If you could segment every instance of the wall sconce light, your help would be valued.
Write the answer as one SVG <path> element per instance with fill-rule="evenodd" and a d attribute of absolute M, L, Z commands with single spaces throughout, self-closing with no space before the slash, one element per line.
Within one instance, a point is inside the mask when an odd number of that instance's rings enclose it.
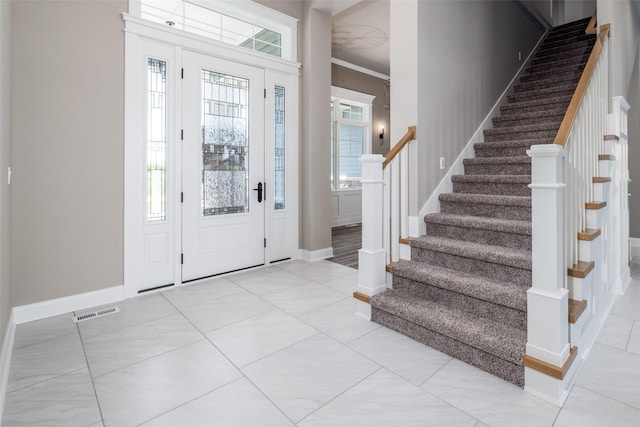
<path fill-rule="evenodd" d="M 382 141 L 384 138 L 384 127 L 381 127 L 379 135 L 379 137 Z"/>

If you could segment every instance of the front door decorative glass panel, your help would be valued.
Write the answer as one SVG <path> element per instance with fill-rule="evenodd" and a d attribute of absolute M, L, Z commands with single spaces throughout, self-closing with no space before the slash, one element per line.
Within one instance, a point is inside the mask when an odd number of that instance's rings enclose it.
<path fill-rule="evenodd" d="M 285 88 L 281 86 L 275 86 L 275 96 L 274 115 L 275 119 L 274 150 L 274 186 L 275 202 L 274 209 L 278 210 L 285 209 Z"/>
<path fill-rule="evenodd" d="M 249 211 L 249 184 L 248 180 L 249 162 L 249 123 L 248 119 L 249 101 L 249 80 L 229 75 L 202 69 L 202 216 L 244 213 Z"/>
<path fill-rule="evenodd" d="M 164 221 L 166 217 L 166 110 L 166 62 L 158 59 L 148 58 L 147 71 L 147 81 L 148 85 L 147 96 L 147 151 L 146 155 L 147 181 L 147 221 Z"/>
<path fill-rule="evenodd" d="M 182 172 L 182 281 L 187 281 L 263 264 L 265 259 L 265 203 L 261 202 L 264 194 L 265 134 L 264 70 L 189 51 L 183 53 L 184 76 L 183 83 L 183 115 L 184 137 L 182 148 L 183 167 Z M 263 194 L 253 190 L 262 187 Z"/>

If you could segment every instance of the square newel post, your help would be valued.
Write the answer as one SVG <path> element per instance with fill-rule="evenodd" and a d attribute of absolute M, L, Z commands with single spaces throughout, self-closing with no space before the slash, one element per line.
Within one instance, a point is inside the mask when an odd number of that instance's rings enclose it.
<path fill-rule="evenodd" d="M 361 157 L 362 170 L 362 247 L 358 253 L 358 284 L 354 293 L 357 301 L 356 312 L 367 319 L 371 319 L 371 307 L 367 299 L 386 290 L 386 258 L 383 243 L 383 194 L 384 184 L 382 164 L 385 158 L 380 155 L 365 155 Z"/>
<path fill-rule="evenodd" d="M 525 388 L 550 400 L 558 402 L 566 397 L 561 386 L 562 378 L 549 376 L 535 368 L 545 363 L 558 368 L 564 367 L 570 356 L 568 313 L 568 291 L 564 285 L 567 272 L 563 250 L 564 240 L 564 187 L 563 164 L 564 147 L 553 144 L 532 146 L 527 152 L 532 161 L 532 182 L 529 186 L 532 190 L 532 286 L 527 292 L 527 340 L 525 361 Z"/>

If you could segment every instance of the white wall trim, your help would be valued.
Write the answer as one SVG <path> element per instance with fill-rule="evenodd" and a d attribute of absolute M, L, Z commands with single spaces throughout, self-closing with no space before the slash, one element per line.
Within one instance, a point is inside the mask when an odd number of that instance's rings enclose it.
<path fill-rule="evenodd" d="M 333 227 L 357 224 L 362 222 L 362 190 L 331 190 L 331 226 Z"/>
<path fill-rule="evenodd" d="M 13 319 L 16 325 L 45 318 L 75 311 L 84 310 L 93 307 L 112 303 L 120 301 L 124 299 L 124 286 L 116 286 L 95 291 L 73 295 L 26 305 L 14 307 L 12 313 Z"/>
<path fill-rule="evenodd" d="M 7 388 L 10 365 L 15 335 L 15 325 L 13 312 L 11 312 L 8 320 L 0 354 L 0 420 L 2 420 L 5 398 Z"/>
<path fill-rule="evenodd" d="M 417 216 L 408 216 L 408 233 L 409 237 L 417 237 L 421 235 L 420 232 L 420 224 L 421 220 L 424 224 L 424 216 L 421 217 Z"/>
<path fill-rule="evenodd" d="M 640 249 L 640 238 L 631 237 L 629 238 L 631 245 L 631 247 L 635 249 Z"/>
<path fill-rule="evenodd" d="M 302 249 L 300 251 L 300 258 L 306 261 L 313 262 L 329 258 L 333 256 L 333 250 L 332 246 L 327 248 L 321 249 L 313 251 Z"/>
<path fill-rule="evenodd" d="M 362 67 L 334 57 L 332 57 L 330 61 L 334 64 L 347 68 L 381 79 L 385 80 L 389 80 L 390 76 Z"/>
<path fill-rule="evenodd" d="M 357 91 L 337 86 L 331 85 L 331 96 L 334 97 L 365 104 L 372 108 L 372 104 L 376 96 L 362 92 Z M 370 119 L 371 112 L 369 112 L 368 121 L 372 120 Z"/>
<path fill-rule="evenodd" d="M 492 118 L 499 116 L 499 108 L 507 101 L 507 95 L 511 92 L 512 88 L 524 71 L 535 52 L 546 36 L 546 31 L 541 37 L 521 66 L 508 85 L 468 142 L 465 147 L 453 163 L 434 191 L 420 210 L 417 218 L 421 218 L 430 213 L 436 213 L 440 212 L 440 206 L 439 195 L 453 192 L 453 184 L 451 180 L 452 176 L 464 174 L 464 169 L 463 160 L 466 158 L 471 158 L 475 156 L 473 144 L 484 142 L 483 131 L 492 127 Z M 426 234 L 426 223 L 423 221 L 418 221 L 418 236 Z"/>

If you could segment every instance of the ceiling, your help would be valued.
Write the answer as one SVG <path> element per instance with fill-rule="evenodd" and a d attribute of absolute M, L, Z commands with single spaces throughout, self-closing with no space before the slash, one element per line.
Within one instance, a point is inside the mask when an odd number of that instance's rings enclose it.
<path fill-rule="evenodd" d="M 316 3 L 314 7 L 329 11 L 332 16 L 332 56 L 339 59 L 350 63 L 388 76 L 390 69 L 389 34 L 389 28 L 390 0 L 312 0 Z"/>

